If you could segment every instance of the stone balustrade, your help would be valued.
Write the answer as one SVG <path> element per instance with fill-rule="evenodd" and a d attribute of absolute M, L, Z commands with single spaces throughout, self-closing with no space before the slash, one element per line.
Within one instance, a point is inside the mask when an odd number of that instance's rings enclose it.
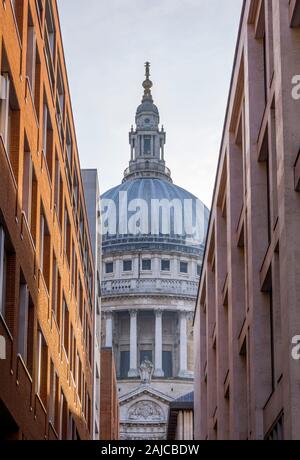
<path fill-rule="evenodd" d="M 126 294 L 132 295 L 137 294 L 166 294 L 170 295 L 196 297 L 197 295 L 198 283 L 196 282 L 185 280 L 161 279 L 131 279 L 127 280 L 109 280 L 102 282 L 102 297 L 119 296 Z"/>

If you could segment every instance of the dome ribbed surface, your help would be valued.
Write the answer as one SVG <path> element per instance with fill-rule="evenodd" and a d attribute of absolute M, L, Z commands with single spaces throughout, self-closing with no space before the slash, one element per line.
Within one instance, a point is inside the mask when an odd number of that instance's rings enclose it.
<path fill-rule="evenodd" d="M 163 244 L 179 244 L 184 247 L 203 247 L 208 224 L 209 214 L 208 210 L 195 196 L 184 189 L 164 180 L 153 178 L 142 178 L 127 181 L 108 191 L 102 196 L 102 200 L 112 200 L 116 206 L 117 214 L 117 231 L 116 235 L 104 236 L 103 241 L 113 245 L 113 240 L 127 238 L 126 243 L 142 243 L 144 248 L 147 243 L 152 244 L 159 241 Z M 126 192 L 128 204 L 134 200 L 143 200 L 147 203 L 148 209 L 148 234 L 130 235 L 121 235 L 119 225 L 119 200 L 121 192 Z M 162 217 L 159 218 L 159 235 L 154 236 L 151 232 L 152 226 L 152 217 L 151 210 L 152 200 L 166 200 L 171 203 L 174 200 L 180 200 L 182 207 L 182 221 L 181 223 L 183 231 L 180 235 L 175 234 L 174 215 L 174 210 L 170 211 L 170 234 L 165 234 L 162 230 Z M 203 239 L 195 239 L 185 233 L 186 226 L 186 222 L 190 222 L 194 226 L 203 229 Z M 136 212 L 128 212 L 128 222 L 132 215 L 136 214 Z M 186 204 L 185 200 L 189 200 L 190 207 L 186 208 Z M 196 213 L 197 204 L 201 211 L 200 214 Z"/>

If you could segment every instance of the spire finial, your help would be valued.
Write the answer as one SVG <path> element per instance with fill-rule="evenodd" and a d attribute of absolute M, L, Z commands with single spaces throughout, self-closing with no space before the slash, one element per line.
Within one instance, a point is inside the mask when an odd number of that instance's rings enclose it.
<path fill-rule="evenodd" d="M 150 64 L 151 66 L 150 62 L 147 61 L 145 64 L 146 71 L 145 75 L 147 80 L 149 80 L 150 74 Z"/>
<path fill-rule="evenodd" d="M 150 79 L 150 62 L 147 61 L 145 64 L 146 74 L 145 72 L 146 79 L 143 83 L 144 93 L 143 101 L 148 100 L 150 100 L 152 103 L 153 101 L 151 92 L 151 88 L 153 87 L 153 84 L 151 80 Z"/>

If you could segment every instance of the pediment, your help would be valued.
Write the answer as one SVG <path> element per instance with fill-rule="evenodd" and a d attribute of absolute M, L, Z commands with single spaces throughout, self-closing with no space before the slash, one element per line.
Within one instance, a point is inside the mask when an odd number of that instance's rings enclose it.
<path fill-rule="evenodd" d="M 135 400 L 139 400 L 143 398 L 155 400 L 159 401 L 164 404 L 168 405 L 175 399 L 149 386 L 140 386 L 131 392 L 122 396 L 119 401 L 121 407 L 129 403 L 133 403 Z"/>

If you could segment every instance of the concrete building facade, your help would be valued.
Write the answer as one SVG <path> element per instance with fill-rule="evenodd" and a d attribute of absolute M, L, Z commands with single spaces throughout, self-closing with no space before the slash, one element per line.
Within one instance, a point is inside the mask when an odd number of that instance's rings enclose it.
<path fill-rule="evenodd" d="M 98 440 L 100 433 L 100 381 L 101 367 L 100 363 L 101 347 L 101 289 L 100 285 L 101 281 L 101 221 L 100 194 L 100 190 L 97 170 L 81 170 L 83 184 L 89 224 L 89 228 L 94 262 L 94 271 L 95 275 L 94 280 L 94 306 L 95 304 L 93 322 L 94 326 L 93 335 L 94 343 L 93 368 L 93 412 L 92 416 L 93 420 L 93 439 Z"/>
<path fill-rule="evenodd" d="M 94 305 L 94 263 L 82 182 L 56 0 L 2 0 L 0 4 L 0 309 L 0 332 L 2 348 L 0 366 L 0 439 L 91 439 L 93 435 L 92 416 L 93 405 Z"/>
<path fill-rule="evenodd" d="M 296 0 L 245 0 L 243 8 L 213 199 L 211 215 L 194 323 L 195 355 L 195 439 L 246 439 L 253 440 L 300 439 L 300 404 L 299 391 L 300 371 L 299 362 L 292 358 L 292 342 L 300 331 L 300 316 L 299 312 L 300 284 L 298 278 L 300 268 L 299 239 L 300 217 L 299 187 L 300 109 L 299 83 L 300 63 L 300 2 Z"/>

